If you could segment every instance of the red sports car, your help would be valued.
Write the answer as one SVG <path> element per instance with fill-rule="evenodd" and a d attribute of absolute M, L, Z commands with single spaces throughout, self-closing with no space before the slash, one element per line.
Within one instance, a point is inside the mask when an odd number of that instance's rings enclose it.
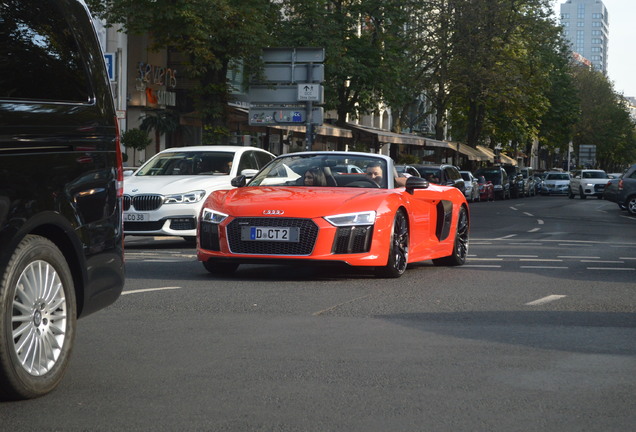
<path fill-rule="evenodd" d="M 197 256 L 210 273 L 232 274 L 241 263 L 288 263 L 296 265 L 301 263 L 336 262 L 373 269 L 380 277 L 400 277 L 409 263 L 430 260 L 437 265 L 457 266 L 465 263 L 469 241 L 469 211 L 464 195 L 456 188 L 430 184 L 424 179 L 416 177 L 398 177 L 392 159 L 383 155 L 351 152 L 303 152 L 278 156 L 248 181 L 249 171 L 231 180 L 236 189 L 212 192 L 202 207 L 197 238 Z M 332 168 L 345 165 L 355 165 L 363 171 L 342 173 Z"/>

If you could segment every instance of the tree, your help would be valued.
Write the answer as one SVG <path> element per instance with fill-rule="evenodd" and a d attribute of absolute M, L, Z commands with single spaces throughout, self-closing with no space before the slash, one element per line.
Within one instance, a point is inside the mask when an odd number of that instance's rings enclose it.
<path fill-rule="evenodd" d="M 144 150 L 152 142 L 147 132 L 139 129 L 134 128 L 126 131 L 122 133 L 121 138 L 121 142 L 125 147 L 133 149 L 133 165 L 137 164 L 136 163 L 136 156 L 135 152 Z"/>
<path fill-rule="evenodd" d="M 147 112 L 140 123 L 140 129 L 147 133 L 154 129 L 155 133 L 155 150 L 157 154 L 160 150 L 160 136 L 175 132 L 179 129 L 179 120 L 178 115 L 176 112 L 169 110 L 159 110 L 157 111 Z"/>
<path fill-rule="evenodd" d="M 184 54 L 188 60 L 188 74 L 199 83 L 193 91 L 196 106 L 202 117 L 204 131 L 213 135 L 213 140 L 223 141 L 228 136 L 227 121 L 227 105 L 230 91 L 227 79 L 227 73 L 233 65 L 242 64 L 249 70 L 257 65 L 261 49 L 271 42 L 271 26 L 278 20 L 279 6 L 268 0 L 197 0 L 185 1 L 163 0 L 88 0 L 91 9 L 110 24 L 121 24 L 126 32 L 134 34 L 150 33 L 154 41 L 154 48 L 172 48 Z"/>

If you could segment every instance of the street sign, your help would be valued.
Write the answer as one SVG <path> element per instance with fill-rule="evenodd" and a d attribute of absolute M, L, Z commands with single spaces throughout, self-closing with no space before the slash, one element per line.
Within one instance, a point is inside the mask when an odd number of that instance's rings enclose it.
<path fill-rule="evenodd" d="M 322 86 L 318 84 L 303 83 L 297 85 L 298 93 L 297 97 L 298 101 L 311 101 L 319 103 L 325 98 L 322 97 L 324 92 Z"/>
<path fill-rule="evenodd" d="M 117 77 L 115 75 L 115 68 L 116 54 L 114 53 L 104 53 L 104 58 L 106 66 L 108 77 L 110 81 L 115 81 Z"/>
<path fill-rule="evenodd" d="M 264 75 L 264 79 L 269 82 L 276 83 L 295 83 L 308 82 L 308 72 L 309 64 L 265 64 L 263 69 Z M 324 81 L 324 64 L 313 64 L 311 72 L 311 82 L 320 82 Z"/>
<path fill-rule="evenodd" d="M 304 108 L 267 108 L 251 107 L 249 111 L 249 125 L 254 126 L 289 125 L 304 125 L 307 121 L 307 114 Z M 312 124 L 316 124 L 321 125 L 324 120 L 324 111 L 322 107 L 317 107 L 312 109 Z"/>
<path fill-rule="evenodd" d="M 325 48 L 301 47 L 299 48 L 264 48 L 262 52 L 262 58 L 265 63 L 309 63 L 311 62 L 320 63 L 324 62 L 325 56 Z"/>
<path fill-rule="evenodd" d="M 301 85 L 278 85 L 273 87 L 269 86 L 253 85 L 249 87 L 248 99 L 251 104 L 293 104 L 306 101 L 312 101 L 318 104 L 323 103 L 324 97 L 324 89 L 322 85 L 316 84 L 303 84 Z M 298 86 L 303 86 L 301 90 Z M 305 91 L 305 86 L 309 87 Z M 305 98 L 300 99 L 301 96 Z"/>

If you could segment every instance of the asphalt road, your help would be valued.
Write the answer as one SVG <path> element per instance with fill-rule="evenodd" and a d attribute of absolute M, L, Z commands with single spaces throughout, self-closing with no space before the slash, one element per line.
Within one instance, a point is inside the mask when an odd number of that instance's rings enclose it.
<path fill-rule="evenodd" d="M 195 250 L 182 240 L 127 238 L 127 282 L 124 295 L 113 306 L 81 320 L 71 366 L 60 388 L 37 400 L 0 404 L 0 429 L 10 431 L 58 430 L 63 431 L 542 431 L 633 431 L 636 417 L 636 219 L 603 200 L 569 200 L 564 197 L 535 197 L 471 205 L 471 239 L 468 264 L 459 268 L 434 267 L 430 261 L 412 265 L 399 280 L 376 279 L 369 272 L 275 266 L 241 266 L 232 278 L 210 276 L 196 260 Z"/>

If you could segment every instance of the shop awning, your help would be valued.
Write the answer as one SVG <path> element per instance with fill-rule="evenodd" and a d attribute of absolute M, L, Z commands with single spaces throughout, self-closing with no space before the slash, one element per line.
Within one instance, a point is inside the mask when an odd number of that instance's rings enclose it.
<path fill-rule="evenodd" d="M 491 149 L 487 147 L 478 145 L 477 148 L 479 150 L 485 154 L 489 157 L 488 161 L 494 162 L 496 157 L 494 150 Z M 518 166 L 517 161 L 500 152 L 499 156 L 502 163 L 509 164 L 509 165 Z"/>
<path fill-rule="evenodd" d="M 379 143 L 385 143 L 398 144 L 413 145 L 427 147 L 436 147 L 440 148 L 453 149 L 451 145 L 444 141 L 435 140 L 412 134 L 400 134 L 376 128 L 347 123 L 347 127 L 359 134 L 375 140 Z"/>
<path fill-rule="evenodd" d="M 469 160 L 480 161 L 487 161 L 490 159 L 489 156 L 478 149 L 472 147 L 465 144 L 451 142 L 452 146 L 460 153 L 466 156 Z"/>
<path fill-rule="evenodd" d="M 320 126 L 314 126 L 314 131 L 317 135 L 334 137 L 351 138 L 353 137 L 351 130 L 333 125 L 329 124 L 324 124 Z M 306 126 L 267 126 L 273 129 L 293 131 L 293 132 L 297 133 L 306 134 Z"/>

